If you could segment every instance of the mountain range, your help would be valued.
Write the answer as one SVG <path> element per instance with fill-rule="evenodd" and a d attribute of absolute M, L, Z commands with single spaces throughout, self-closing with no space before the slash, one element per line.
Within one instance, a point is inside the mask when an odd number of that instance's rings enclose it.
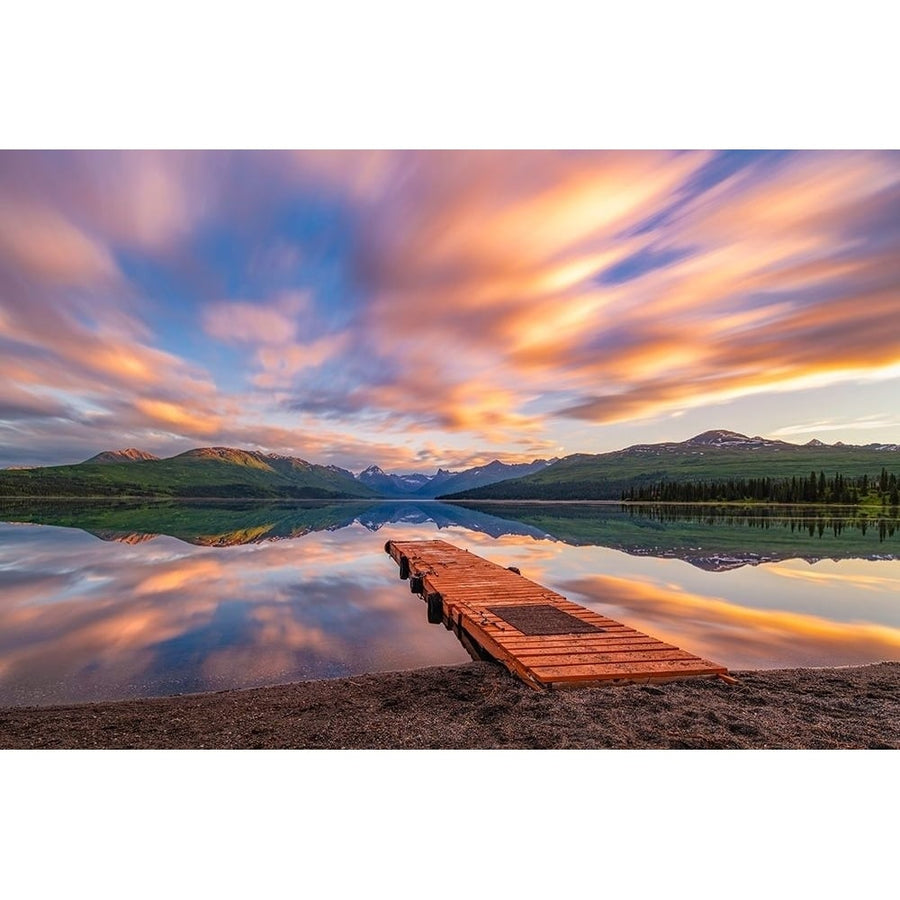
<path fill-rule="evenodd" d="M 814 439 L 802 445 L 714 429 L 684 441 L 639 445 L 603 454 L 575 454 L 562 458 L 511 465 L 497 461 L 455 473 L 441 468 L 432 475 L 387 473 L 373 465 L 357 474 L 334 465 L 321 466 L 296 457 L 228 447 L 200 447 L 163 460 L 135 448 L 102 452 L 77 465 L 10 469 L 0 472 L 0 496 L 118 496 L 334 499 L 402 498 L 413 499 L 619 499 L 624 489 L 665 480 L 684 481 L 738 477 L 793 477 L 823 470 L 848 476 L 877 475 L 884 465 L 896 466 L 900 444 L 828 445 Z"/>
<path fill-rule="evenodd" d="M 721 480 L 731 478 L 786 478 L 808 476 L 811 471 L 855 477 L 877 475 L 884 466 L 896 467 L 900 460 L 898 444 L 828 445 L 815 439 L 801 445 L 725 430 L 710 430 L 684 441 L 635 445 L 621 450 L 599 454 L 572 454 L 533 474 L 495 484 L 440 495 L 443 499 L 516 500 L 571 500 L 620 499 L 624 490 L 665 481 L 679 482 Z"/>
<path fill-rule="evenodd" d="M 377 491 L 385 497 L 433 498 L 441 494 L 451 493 L 473 489 L 511 479 L 530 475 L 552 465 L 556 460 L 539 459 L 527 464 L 506 464 L 496 460 L 486 465 L 455 472 L 439 468 L 435 474 L 430 476 L 419 473 L 405 475 L 387 474 L 379 466 L 372 466 L 357 475 L 357 480 Z"/>
<path fill-rule="evenodd" d="M 104 451 L 76 465 L 10 469 L 0 472 L 0 496 L 129 496 L 328 499 L 402 498 L 431 499 L 444 490 L 464 490 L 534 473 L 553 462 L 539 459 L 529 464 L 509 465 L 496 461 L 459 472 L 439 469 L 433 474 L 390 475 L 374 465 L 357 474 L 334 465 L 320 466 L 297 457 L 229 447 L 204 447 L 164 459 L 134 448 Z"/>
<path fill-rule="evenodd" d="M 0 472 L 0 496 L 123 496 L 328 499 L 374 498 L 377 492 L 356 480 L 351 472 L 335 466 L 320 466 L 299 458 L 228 447 L 195 448 L 165 460 L 136 450 L 106 451 L 77 465 L 34 468 Z"/>

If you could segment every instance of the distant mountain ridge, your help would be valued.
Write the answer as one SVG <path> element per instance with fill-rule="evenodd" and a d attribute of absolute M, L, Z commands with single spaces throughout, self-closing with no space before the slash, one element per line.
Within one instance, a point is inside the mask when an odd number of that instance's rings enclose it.
<path fill-rule="evenodd" d="M 126 448 L 126 449 L 111 451 L 104 451 L 83 462 L 86 464 L 100 464 L 154 460 L 156 460 L 160 458 L 148 452 L 133 448 Z"/>
<path fill-rule="evenodd" d="M 723 430 L 709 430 L 681 442 L 642 444 L 603 454 L 574 454 L 561 459 L 540 459 L 518 465 L 496 461 L 459 472 L 439 469 L 433 474 L 390 474 L 374 464 L 356 475 L 338 466 L 313 464 L 301 458 L 230 447 L 199 447 L 163 460 L 137 448 L 101 452 L 80 465 L 22 468 L 0 470 L 0 496 L 125 496 L 329 499 L 405 498 L 410 499 L 619 499 L 626 488 L 665 481 L 691 481 L 730 478 L 807 476 L 811 470 L 854 476 L 877 475 L 884 465 L 895 466 L 900 460 L 899 444 L 828 445 L 815 438 L 801 445 Z"/>
<path fill-rule="evenodd" d="M 683 441 L 633 445 L 624 449 L 601 454 L 573 454 L 527 476 L 479 487 L 455 491 L 445 490 L 439 495 L 441 499 L 560 500 L 619 499 L 626 489 L 666 481 L 697 481 L 735 478 L 808 476 L 811 471 L 839 472 L 846 476 L 878 475 L 883 465 L 900 465 L 900 444 L 828 445 L 816 439 L 801 445 L 725 430 L 710 430 Z"/>
<path fill-rule="evenodd" d="M 726 430 L 710 430 L 697 435 L 682 443 L 697 446 L 738 447 L 751 448 L 761 446 L 776 446 L 785 444 L 787 442 L 766 439 L 759 436 L 749 437 L 740 433 Z"/>
<path fill-rule="evenodd" d="M 864 445 L 850 445 L 840 442 L 830 445 L 816 438 L 811 439 L 802 445 L 793 444 L 789 442 L 764 438 L 760 436 L 750 437 L 741 433 L 725 430 L 709 430 L 681 442 L 668 442 L 646 445 L 636 445 L 626 450 L 648 447 L 652 448 L 693 446 L 714 447 L 729 449 L 784 448 L 814 447 L 827 448 L 866 449 L 894 451 L 900 451 L 900 444 L 871 443 Z"/>
<path fill-rule="evenodd" d="M 373 465 L 356 475 L 357 480 L 386 496 L 404 496 L 414 493 L 429 484 L 435 476 L 430 476 L 420 473 L 415 473 L 404 475 L 385 473 L 378 465 Z"/>
<path fill-rule="evenodd" d="M 434 498 L 440 493 L 470 489 L 528 475 L 547 467 L 555 460 L 538 459 L 526 464 L 506 464 L 494 459 L 490 464 L 456 472 L 439 469 L 431 476 L 420 473 L 402 475 L 385 473 L 378 465 L 371 466 L 357 475 L 357 479 L 387 497 L 406 497 L 422 499 Z"/>
<path fill-rule="evenodd" d="M 516 464 L 505 464 L 495 459 L 485 466 L 475 467 L 458 473 L 454 473 L 437 485 L 429 485 L 427 490 L 419 490 L 419 496 L 430 496 L 473 489 L 527 476 L 548 468 L 555 460 L 537 459 L 530 463 Z"/>
<path fill-rule="evenodd" d="M 654 444 L 643 444 L 633 445 L 617 452 L 627 453 L 680 451 L 685 448 L 699 448 L 745 450 L 754 450 L 762 448 L 779 449 L 799 446 L 784 441 L 765 438 L 758 436 L 751 437 L 737 432 L 719 429 L 706 431 L 680 442 L 662 442 Z M 816 439 L 803 446 L 829 446 Z"/>

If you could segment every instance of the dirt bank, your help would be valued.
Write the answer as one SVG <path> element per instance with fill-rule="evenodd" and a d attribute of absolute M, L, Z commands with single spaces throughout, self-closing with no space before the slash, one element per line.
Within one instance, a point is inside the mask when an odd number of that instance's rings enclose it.
<path fill-rule="evenodd" d="M 542 693 L 535 692 L 490 662 L 217 693 L 56 707 L 0 709 L 0 748 L 827 748 L 900 748 L 900 662 L 853 668 L 784 670 L 737 673 L 738 685 L 703 679 L 660 685 L 626 685 Z"/>

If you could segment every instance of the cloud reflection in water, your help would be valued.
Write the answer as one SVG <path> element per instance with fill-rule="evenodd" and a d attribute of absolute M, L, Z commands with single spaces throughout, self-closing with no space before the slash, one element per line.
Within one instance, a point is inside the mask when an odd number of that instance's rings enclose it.
<path fill-rule="evenodd" d="M 190 544 L 190 533 L 134 541 L 135 522 L 123 520 L 120 531 L 103 531 L 100 538 L 75 528 L 0 524 L 0 705 L 65 702 L 211 690 L 464 662 L 468 657 L 451 634 L 426 624 L 424 605 L 411 595 L 382 549 L 386 539 L 442 538 L 505 565 L 518 565 L 526 576 L 642 630 L 733 668 L 848 665 L 900 658 L 900 565 L 894 547 L 869 534 L 872 553 L 847 529 L 843 546 L 828 537 L 803 536 L 807 544 L 762 563 L 717 572 L 673 555 L 685 532 L 679 522 L 652 529 L 654 547 L 622 544 L 635 517 L 615 519 L 615 510 L 598 511 L 590 540 L 577 547 L 533 524 L 438 504 L 396 504 L 390 509 L 342 510 L 336 521 L 318 507 L 293 510 L 306 524 L 300 529 L 283 508 L 280 520 L 263 504 L 253 513 L 267 521 L 284 521 L 285 537 L 231 546 L 204 545 L 214 532 L 204 518 L 203 543 Z M 753 540 L 772 540 L 773 531 L 735 530 L 738 526 L 710 525 L 703 541 L 746 546 L 755 561 L 762 555 Z M 822 559 L 844 546 L 851 559 Z M 59 521 L 60 511 L 33 519 Z M 565 519 L 552 526 L 565 535 Z M 84 515 L 108 517 L 109 509 Z"/>

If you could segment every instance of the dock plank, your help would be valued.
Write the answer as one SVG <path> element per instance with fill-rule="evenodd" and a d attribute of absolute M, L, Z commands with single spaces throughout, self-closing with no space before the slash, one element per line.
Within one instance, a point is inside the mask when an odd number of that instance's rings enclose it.
<path fill-rule="evenodd" d="M 504 567 L 441 540 L 427 541 L 387 541 L 384 549 L 399 566 L 402 578 L 411 575 L 421 578 L 421 598 L 430 598 L 429 617 L 433 604 L 439 604 L 437 612 L 447 626 L 464 631 L 467 638 L 535 689 L 631 681 L 662 681 L 694 677 L 728 677 L 728 669 L 573 602 L 558 593 Z M 562 612 L 584 624 L 570 632 L 525 633 L 501 616 L 504 608 L 550 607 L 539 621 L 542 626 L 555 616 L 555 628 L 565 628 Z M 542 610 L 534 609 L 517 617 L 520 628 L 535 631 L 531 624 Z"/>

